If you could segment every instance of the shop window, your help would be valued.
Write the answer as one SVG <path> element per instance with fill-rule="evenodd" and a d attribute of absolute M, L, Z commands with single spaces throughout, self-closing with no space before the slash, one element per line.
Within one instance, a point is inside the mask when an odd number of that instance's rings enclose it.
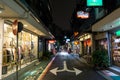
<path fill-rule="evenodd" d="M 37 35 L 34 35 L 28 32 L 23 31 L 19 33 L 18 34 L 18 49 L 17 48 L 17 36 L 13 34 L 12 30 L 12 26 L 7 24 L 4 24 L 4 32 L 3 47 L 3 57 L 2 62 L 3 68 L 2 72 L 3 70 L 3 74 L 7 74 L 8 69 L 9 71 L 13 71 L 14 68 L 12 68 L 16 66 L 16 61 L 19 65 L 20 66 L 21 66 L 25 64 L 25 66 L 28 62 L 32 62 L 35 59 L 37 59 L 38 53 L 38 39 Z M 18 51 L 18 52 L 17 54 L 17 49 Z M 21 69 L 20 67 L 19 69 Z"/>
<path fill-rule="evenodd" d="M 17 59 L 16 46 L 16 37 L 14 34 L 13 36 L 12 29 L 11 25 L 5 24 L 4 25 L 4 31 L 3 44 L 3 53 L 2 57 L 3 55 L 2 59 L 3 57 L 2 62 L 2 67 L 3 71 L 2 69 L 2 74 L 7 74 L 7 72 L 8 70 L 12 70 L 13 69 L 7 69 L 10 67 L 7 67 L 11 65 L 11 63 L 14 63 Z"/>
<path fill-rule="evenodd" d="M 119 66 L 120 66 L 120 37 L 118 36 L 112 36 L 112 54 L 113 64 Z"/>
<path fill-rule="evenodd" d="M 84 41 L 84 46 L 85 54 L 91 54 L 91 46 L 92 44 L 91 39 L 88 39 Z"/>
<path fill-rule="evenodd" d="M 108 44 L 107 39 L 102 39 L 100 40 L 96 40 L 96 48 L 99 49 L 106 49 L 107 51 L 108 47 Z"/>

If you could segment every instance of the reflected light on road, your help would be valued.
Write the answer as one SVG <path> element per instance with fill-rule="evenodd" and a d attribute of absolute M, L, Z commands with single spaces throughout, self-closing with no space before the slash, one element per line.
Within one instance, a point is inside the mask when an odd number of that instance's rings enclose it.
<path fill-rule="evenodd" d="M 68 52 L 65 52 L 63 51 L 58 54 L 61 55 L 67 56 L 68 54 Z"/>
<path fill-rule="evenodd" d="M 32 75 L 36 73 L 38 71 L 32 71 L 31 74 Z"/>

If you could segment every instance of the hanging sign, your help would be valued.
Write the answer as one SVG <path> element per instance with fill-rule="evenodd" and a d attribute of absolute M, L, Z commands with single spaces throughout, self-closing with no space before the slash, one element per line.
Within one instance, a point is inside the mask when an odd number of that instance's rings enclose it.
<path fill-rule="evenodd" d="M 77 36 L 79 33 L 80 32 L 74 32 L 74 36 Z"/>
<path fill-rule="evenodd" d="M 17 35 L 18 31 L 18 22 L 19 21 L 15 20 L 12 25 L 12 30 L 14 35 Z"/>
<path fill-rule="evenodd" d="M 57 41 L 55 40 L 50 40 L 47 42 L 51 43 L 55 43 Z"/>

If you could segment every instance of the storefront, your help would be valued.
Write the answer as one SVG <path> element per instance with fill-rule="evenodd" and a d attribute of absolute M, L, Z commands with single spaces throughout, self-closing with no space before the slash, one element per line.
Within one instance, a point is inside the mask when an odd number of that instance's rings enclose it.
<path fill-rule="evenodd" d="M 3 62 L 2 63 L 4 67 L 5 65 L 10 66 L 8 65 L 9 63 L 10 62 L 14 61 L 14 63 L 17 59 L 16 46 L 17 41 L 16 43 L 16 37 L 12 32 L 12 27 L 10 25 L 6 24 L 4 24 L 3 31 L 4 29 L 3 36 L 4 34 L 3 39 L 3 56 L 2 60 Z"/>
<path fill-rule="evenodd" d="M 118 31 L 115 31 L 113 35 L 112 33 L 112 40 L 111 38 L 112 43 L 111 41 L 112 45 L 112 56 L 111 54 L 112 58 L 113 65 L 119 66 L 120 68 L 120 38 L 119 31 L 120 33 L 119 29 Z"/>
<path fill-rule="evenodd" d="M 104 49 L 108 50 L 108 40 L 107 33 L 103 32 L 101 33 L 99 33 L 95 35 L 95 49 Z"/>
<path fill-rule="evenodd" d="M 91 46 L 92 42 L 90 38 L 86 39 L 83 43 L 84 43 L 84 53 L 89 55 L 90 53 L 91 55 Z"/>
<path fill-rule="evenodd" d="M 80 47 L 79 40 L 76 40 L 72 42 L 72 49 L 73 53 L 78 54 L 80 54 Z"/>
<path fill-rule="evenodd" d="M 38 52 L 38 39 L 37 35 L 35 35 L 31 33 L 23 31 L 20 33 L 19 34 L 19 44 L 18 42 L 19 46 L 20 52 L 23 53 L 24 57 L 28 57 L 32 57 L 32 59 L 37 58 Z M 21 54 L 20 53 L 20 55 L 21 55 Z M 20 59 L 21 59 L 21 58 L 20 57 Z M 28 58 L 28 59 L 29 59 L 30 58 Z"/>
<path fill-rule="evenodd" d="M 2 60 L 3 56 L 3 45 L 1 45 L 0 48 L 0 79 L 2 79 L 3 67 L 3 58 Z M 0 19 L 0 44 L 3 44 L 3 33 L 4 31 L 3 32 L 4 26 L 3 28 L 4 22 L 4 20 L 2 19 Z"/>
<path fill-rule="evenodd" d="M 92 50 L 92 35 L 90 34 L 85 34 L 79 37 L 80 43 L 80 53 L 83 55 L 90 55 L 92 51 L 91 48 Z"/>
<path fill-rule="evenodd" d="M 32 63 L 33 60 L 37 58 L 38 56 L 40 57 L 42 56 L 42 52 L 39 51 L 42 50 L 42 46 L 38 51 L 38 44 L 40 47 L 41 43 L 38 43 L 38 36 L 42 36 L 46 38 L 52 38 L 50 32 L 49 32 L 44 28 L 44 24 L 42 24 L 32 12 L 28 10 L 28 8 L 22 5 L 23 4 L 19 1 L 16 1 L 12 0 L 9 2 L 5 0 L 0 0 L 1 5 L 0 6 L 2 6 L 3 10 L 0 14 L 0 45 L 1 43 L 0 50 L 0 79 L 9 78 L 11 80 L 18 80 L 18 74 L 17 74 L 14 76 L 13 77 L 14 73 L 18 73 L 18 70 L 20 71 L 22 72 L 24 70 L 22 69 L 24 64 L 27 66 L 29 65 L 26 64 L 30 64 L 29 67 L 31 64 L 31 62 L 33 65 L 36 60 Z M 19 32 L 17 36 L 13 34 L 13 30 L 12 29 L 14 21 L 15 20 L 19 20 L 17 21 L 23 23 L 24 30 L 23 28 L 22 32 Z M 17 23 L 15 27 L 18 27 L 17 30 L 19 28 Z M 10 72 L 8 74 L 8 71 L 12 71 Z M 37 54 L 40 53 L 40 55 Z M 18 68 L 17 70 L 17 66 Z"/>
<path fill-rule="evenodd" d="M 48 46 L 48 52 L 51 52 L 55 55 L 57 51 L 56 49 L 55 42 L 56 44 L 56 40 L 49 40 L 46 42 Z"/>
<path fill-rule="evenodd" d="M 1 73 L 6 74 L 7 74 L 8 70 L 11 71 L 13 71 L 13 68 L 11 68 L 16 66 L 16 62 L 17 63 L 19 68 L 17 69 L 21 69 L 22 64 L 23 65 L 27 65 L 27 63 L 29 63 L 36 59 L 37 59 L 38 55 L 38 36 L 30 32 L 24 31 L 24 30 L 19 33 L 18 34 L 18 42 L 17 40 L 17 36 L 13 34 L 12 26 L 8 24 L 4 23 L 3 32 L 4 30 L 3 35 L 4 35 L 3 38 L 3 53 L 2 62 L 3 72 Z M 5 68 L 5 67 L 7 67 L 6 71 Z M 16 48 L 18 47 L 18 49 Z M 18 46 L 17 45 L 18 43 Z"/>
<path fill-rule="evenodd" d="M 99 32 L 97 33 L 102 32 L 107 32 L 108 34 L 107 38 L 105 38 L 100 39 L 102 40 L 98 39 L 99 43 L 101 43 L 101 46 L 102 44 L 104 48 L 108 49 L 108 54 L 110 61 L 111 64 L 114 65 L 119 66 L 120 68 L 120 59 L 119 55 L 120 57 L 119 53 L 120 49 L 119 51 L 119 37 L 120 39 L 119 35 L 117 35 L 119 32 L 116 34 L 117 30 L 120 30 L 119 28 L 120 26 L 120 14 L 119 16 L 120 12 L 120 8 L 118 8 L 116 9 L 108 15 L 103 18 L 94 24 L 92 26 L 92 32 Z M 109 48 L 106 47 L 107 45 L 108 47 Z M 106 40 L 106 39 L 107 39 L 107 43 Z M 111 17 L 112 15 L 112 19 Z"/>

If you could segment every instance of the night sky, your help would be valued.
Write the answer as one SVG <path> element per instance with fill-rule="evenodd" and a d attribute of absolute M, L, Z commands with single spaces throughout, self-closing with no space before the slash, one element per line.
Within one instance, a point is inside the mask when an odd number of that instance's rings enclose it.
<path fill-rule="evenodd" d="M 70 30 L 71 29 L 70 24 L 70 20 L 75 7 L 77 6 L 75 6 L 76 4 L 76 0 L 50 0 L 50 1 L 52 5 L 52 12 L 53 22 L 60 27 L 62 27 L 63 30 Z"/>

